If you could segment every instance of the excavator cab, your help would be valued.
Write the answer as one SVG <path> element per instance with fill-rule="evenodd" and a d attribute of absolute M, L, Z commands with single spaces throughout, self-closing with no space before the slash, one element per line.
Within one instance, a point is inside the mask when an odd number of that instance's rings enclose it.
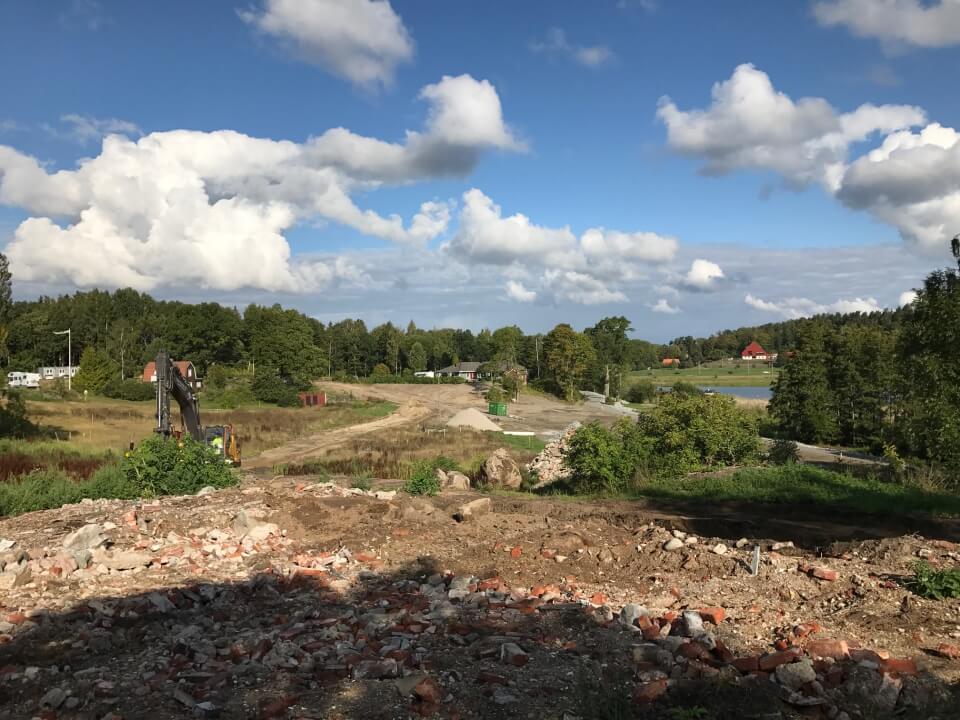
<path fill-rule="evenodd" d="M 241 460 L 239 442 L 233 430 L 232 425 L 221 425 L 217 426 L 208 426 L 204 428 L 204 440 L 207 445 L 217 451 L 224 459 L 224 461 L 235 466 L 240 466 Z"/>
<path fill-rule="evenodd" d="M 183 434 L 173 427 L 170 398 L 174 399 L 179 407 L 183 431 L 195 440 L 215 449 L 225 462 L 236 466 L 240 465 L 241 459 L 239 442 L 231 425 L 211 426 L 204 428 L 200 422 L 199 403 L 191 385 L 183 378 L 179 370 L 164 350 L 157 354 L 156 364 L 157 386 L 157 423 L 156 432 L 165 437 L 179 437 Z"/>

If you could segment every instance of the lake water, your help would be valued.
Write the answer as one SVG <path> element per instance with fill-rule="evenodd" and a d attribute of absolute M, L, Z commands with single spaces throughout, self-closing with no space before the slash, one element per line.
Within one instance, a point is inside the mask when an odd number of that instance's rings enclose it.
<path fill-rule="evenodd" d="M 772 391 L 770 387 L 730 387 L 700 386 L 704 390 L 711 390 L 716 393 L 752 399 L 769 400 L 772 395 Z"/>
<path fill-rule="evenodd" d="M 770 400 L 773 390 L 769 387 L 733 387 L 711 386 L 702 385 L 698 387 L 705 391 L 709 390 L 717 393 L 751 399 Z M 662 392 L 669 392 L 670 386 L 661 386 L 656 389 Z"/>

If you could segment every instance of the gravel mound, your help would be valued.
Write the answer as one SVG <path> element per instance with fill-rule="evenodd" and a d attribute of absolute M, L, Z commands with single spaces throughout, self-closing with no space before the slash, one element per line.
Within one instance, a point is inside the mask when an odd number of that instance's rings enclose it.
<path fill-rule="evenodd" d="M 457 413 L 446 423 L 448 427 L 464 427 L 479 431 L 492 431 L 499 432 L 503 430 L 480 411 L 474 408 L 467 408 Z"/>

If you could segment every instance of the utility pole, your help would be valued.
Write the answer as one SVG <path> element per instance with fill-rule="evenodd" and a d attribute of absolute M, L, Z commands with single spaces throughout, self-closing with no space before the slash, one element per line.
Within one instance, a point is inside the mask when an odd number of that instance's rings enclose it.
<path fill-rule="evenodd" d="M 70 328 L 64 331 L 54 331 L 53 334 L 58 335 L 62 335 L 66 334 L 68 338 L 68 391 L 72 390 L 72 329 Z"/>

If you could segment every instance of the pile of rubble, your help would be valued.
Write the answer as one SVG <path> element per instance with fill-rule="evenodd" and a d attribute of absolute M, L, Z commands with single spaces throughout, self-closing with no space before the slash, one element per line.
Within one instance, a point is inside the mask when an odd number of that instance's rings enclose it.
<path fill-rule="evenodd" d="M 98 501 L 0 522 L 0 635 L 0 720 L 25 717 L 102 719 L 165 718 L 255 718 L 554 717 L 572 720 L 590 715 L 592 697 L 614 692 L 644 718 L 667 717 L 664 708 L 703 705 L 685 700 L 692 692 L 741 694 L 727 706 L 711 701 L 711 717 L 812 718 L 818 720 L 955 717 L 960 694 L 931 674 L 932 662 L 957 663 L 960 651 L 953 641 L 933 645 L 927 658 L 899 646 L 857 641 L 838 621 L 837 604 L 892 581 L 878 576 L 857 580 L 847 560 L 825 561 L 785 542 L 710 539 L 653 523 L 602 532 L 611 545 L 593 544 L 589 523 L 572 526 L 548 522 L 543 535 L 511 535 L 517 516 L 500 514 L 491 497 L 442 496 L 429 500 L 314 483 L 278 480 L 197 497 L 163 499 L 153 502 Z M 658 569 L 630 588 L 615 578 L 630 556 Z M 299 531 L 299 513 L 315 503 L 323 523 L 322 540 Z M 920 548 L 931 561 L 957 555 L 956 546 L 928 543 Z M 797 587 L 806 605 L 783 610 Z M 764 713 L 732 715 L 751 703 L 762 705 Z M 944 621 L 957 611 L 939 605 L 931 610 Z M 755 547 L 763 546 L 759 570 L 749 568 Z M 286 502 L 295 514 L 277 511 Z"/>
<path fill-rule="evenodd" d="M 536 477 L 535 488 L 540 488 L 570 477 L 571 471 L 564 466 L 564 456 L 570 439 L 581 426 L 580 422 L 575 422 L 566 427 L 558 438 L 549 442 L 541 452 L 531 461 L 526 466 L 532 475 Z"/>

